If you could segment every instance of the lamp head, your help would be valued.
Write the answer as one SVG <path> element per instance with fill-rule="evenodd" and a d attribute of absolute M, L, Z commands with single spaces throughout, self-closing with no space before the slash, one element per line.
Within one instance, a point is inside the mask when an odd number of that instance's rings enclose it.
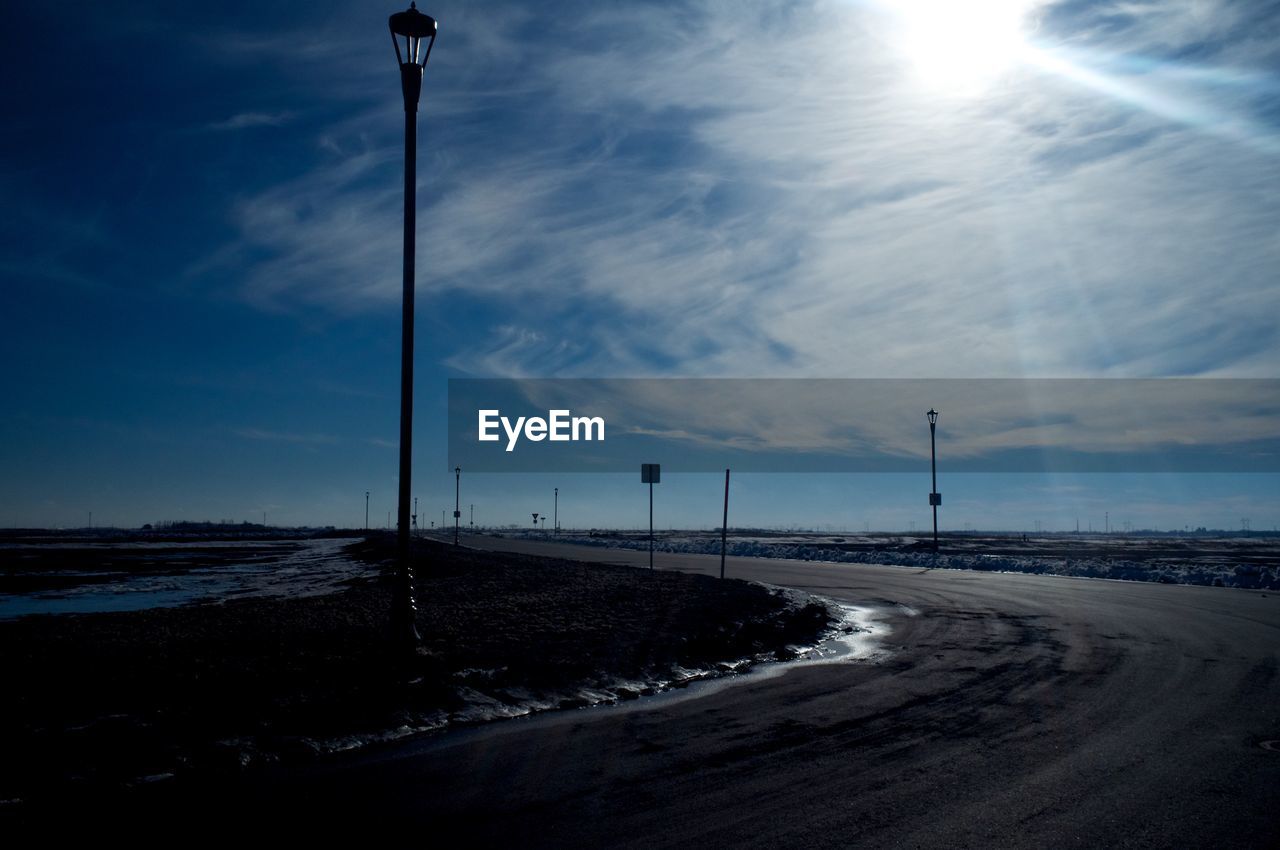
<path fill-rule="evenodd" d="M 416 64 L 421 68 L 425 65 L 437 31 L 437 23 L 433 18 L 418 11 L 414 2 L 408 10 L 390 15 L 389 24 L 399 64 Z M 400 38 L 404 41 L 405 49 L 402 55 Z M 422 41 L 427 40 L 426 51 L 422 50 Z"/>
<path fill-rule="evenodd" d="M 398 63 L 400 68 L 405 107 L 407 112 L 416 112 L 419 99 L 424 68 L 436 38 L 437 24 L 434 19 L 416 10 L 416 4 L 412 3 L 409 10 L 390 15 L 389 25 Z"/>
<path fill-rule="evenodd" d="M 928 420 L 931 426 L 935 425 L 937 420 L 938 415 L 937 411 L 931 408 L 927 413 Z"/>

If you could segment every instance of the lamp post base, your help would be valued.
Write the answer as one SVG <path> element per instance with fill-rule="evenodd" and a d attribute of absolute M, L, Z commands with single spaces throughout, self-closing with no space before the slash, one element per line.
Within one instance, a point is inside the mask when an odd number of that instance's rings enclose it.
<path fill-rule="evenodd" d="M 412 568 L 407 562 L 398 565 L 392 602 L 391 635 L 393 643 L 404 650 L 408 654 L 413 652 L 421 642 L 421 637 L 416 627 L 416 605 L 412 590 Z"/>

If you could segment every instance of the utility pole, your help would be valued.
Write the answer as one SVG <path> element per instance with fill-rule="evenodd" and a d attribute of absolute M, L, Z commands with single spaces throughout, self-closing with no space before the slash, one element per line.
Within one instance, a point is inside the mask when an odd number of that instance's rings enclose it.
<path fill-rule="evenodd" d="M 367 489 L 365 494 L 366 498 L 365 527 L 366 532 L 369 530 L 369 500 L 370 494 Z"/>
<path fill-rule="evenodd" d="M 720 573 L 720 578 L 724 580 L 725 574 L 725 566 L 727 547 L 727 518 L 729 497 L 730 469 L 726 468 L 722 529 L 722 543 Z"/>
<path fill-rule="evenodd" d="M 470 528 L 473 535 L 475 530 L 474 523 L 474 506 L 473 502 L 470 506 Z"/>
<path fill-rule="evenodd" d="M 931 464 L 932 486 L 929 501 L 932 508 L 933 520 L 933 547 L 935 552 L 939 550 L 937 515 L 937 510 L 941 500 L 941 495 L 937 492 L 936 479 L 936 459 L 935 434 L 938 412 L 932 408 L 927 413 L 930 428 L 931 444 Z"/>
<path fill-rule="evenodd" d="M 558 537 L 559 524 L 558 521 L 558 487 L 554 489 L 554 498 L 553 521 L 553 534 Z"/>
<path fill-rule="evenodd" d="M 460 503 L 460 467 L 455 467 L 455 507 L 454 511 L 455 527 L 454 545 L 457 546 L 459 542 Z"/>

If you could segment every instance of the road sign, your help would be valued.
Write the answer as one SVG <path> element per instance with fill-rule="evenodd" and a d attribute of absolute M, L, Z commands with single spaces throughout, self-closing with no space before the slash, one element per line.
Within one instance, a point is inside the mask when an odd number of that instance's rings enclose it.
<path fill-rule="evenodd" d="M 660 464 L 642 464 L 641 469 L 641 479 L 642 483 L 646 483 L 653 484 L 660 483 Z"/>

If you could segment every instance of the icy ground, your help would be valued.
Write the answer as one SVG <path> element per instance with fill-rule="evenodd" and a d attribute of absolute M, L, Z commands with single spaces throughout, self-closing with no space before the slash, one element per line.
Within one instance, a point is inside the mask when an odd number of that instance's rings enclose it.
<path fill-rule="evenodd" d="M 353 539 L 335 538 L 266 544 L 201 541 L 196 544 L 152 543 L 96 547 L 95 557 L 118 549 L 139 556 L 148 554 L 168 566 L 149 566 L 145 569 L 114 568 L 104 569 L 86 554 L 83 566 L 68 565 L 65 569 L 24 571 L 21 567 L 4 570 L 4 579 L 16 583 L 26 580 L 37 586 L 28 592 L 0 593 L 0 620 L 32 614 L 84 613 L 140 610 L 197 603 L 221 602 L 237 598 L 309 596 L 335 592 L 352 580 L 377 575 L 376 568 L 346 556 L 342 551 Z M 194 548 L 205 554 L 195 565 L 182 556 Z M 49 551 L 58 547 L 45 544 L 41 548 Z M 73 552 L 69 558 L 74 563 L 78 553 Z M 217 557 L 206 557 L 210 551 L 218 553 Z"/>
<path fill-rule="evenodd" d="M 842 536 L 812 533 L 770 535 L 730 533 L 727 555 L 841 563 L 881 564 L 913 567 L 1011 572 L 1254 589 L 1280 590 L 1280 563 L 1275 542 L 1234 540 L 1166 541 L 1159 538 L 1079 538 L 1068 540 L 1041 538 L 1024 541 L 1017 534 L 1002 538 L 957 537 L 944 539 L 940 555 L 927 550 L 928 541 L 919 538 L 888 536 Z M 670 531 L 657 534 L 654 545 L 657 552 L 719 555 L 721 548 L 719 533 Z M 556 542 L 600 547 L 645 550 L 650 546 L 646 532 L 565 532 L 555 537 Z M 547 532 L 505 531 L 505 535 L 530 539 L 551 539 Z M 1069 552 L 1063 555 L 1049 554 L 1056 550 Z"/>

